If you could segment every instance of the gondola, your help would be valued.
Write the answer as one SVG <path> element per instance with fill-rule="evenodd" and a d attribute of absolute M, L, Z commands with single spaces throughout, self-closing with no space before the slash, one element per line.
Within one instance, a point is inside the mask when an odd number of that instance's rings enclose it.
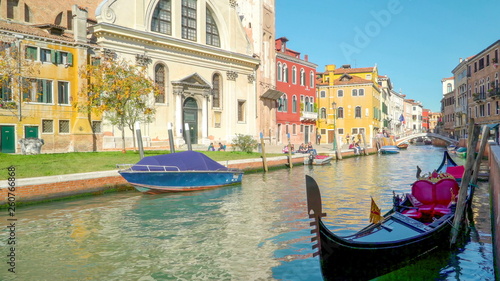
<path fill-rule="evenodd" d="M 379 222 L 374 222 L 352 235 L 340 237 L 329 230 L 322 221 L 322 217 L 327 216 L 322 210 L 320 190 L 315 180 L 311 177 L 306 175 L 307 200 L 309 217 L 314 221 L 310 224 L 314 227 L 312 233 L 317 234 L 311 239 L 315 243 L 312 248 L 318 250 L 313 256 L 319 255 L 322 273 L 325 280 L 369 280 L 405 266 L 417 259 L 430 254 L 439 249 L 446 250 L 450 245 L 450 232 L 455 213 L 454 194 L 458 194 L 459 183 L 450 176 L 440 179 L 444 174 L 438 174 L 434 182 L 427 180 L 418 180 L 412 184 L 412 193 L 405 196 L 404 200 L 398 196 L 394 196 L 394 208 L 381 217 Z M 467 198 L 466 204 L 470 203 Z"/>

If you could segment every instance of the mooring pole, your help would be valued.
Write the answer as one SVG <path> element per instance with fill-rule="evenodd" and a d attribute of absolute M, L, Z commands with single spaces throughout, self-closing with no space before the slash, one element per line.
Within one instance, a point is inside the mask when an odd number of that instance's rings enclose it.
<path fill-rule="evenodd" d="M 482 160 L 482 156 L 484 152 L 486 145 L 488 141 L 489 132 L 489 128 L 487 125 L 483 125 L 482 137 L 479 150 L 478 155 L 474 164 L 473 173 L 471 183 L 472 184 L 476 185 L 477 184 L 477 180 L 479 173 L 480 165 Z"/>
<path fill-rule="evenodd" d="M 266 172 L 268 172 L 267 161 L 266 159 L 265 146 L 263 135 L 262 131 L 260 134 L 260 138 L 262 153 L 263 165 L 265 173 Z"/>
<path fill-rule="evenodd" d="M 168 126 L 168 131 L 169 141 L 170 149 L 170 153 L 175 153 L 175 147 L 173 137 L 172 125 L 169 121 Z"/>
<path fill-rule="evenodd" d="M 291 141 L 290 143 L 290 133 L 287 134 L 288 142 L 288 157 L 289 167 L 291 168 L 293 167 L 292 160 Z"/>
<path fill-rule="evenodd" d="M 142 137 L 140 126 L 140 123 L 138 122 L 135 123 L 136 130 L 137 142 L 139 150 L 140 158 L 141 159 L 145 158 L 144 157 L 144 150 L 143 146 Z"/>
<path fill-rule="evenodd" d="M 462 219 L 464 215 L 467 196 L 468 187 L 470 183 L 471 179 L 471 175 L 473 170 L 473 165 L 475 157 L 475 150 L 477 143 L 480 130 L 480 127 L 474 124 L 474 119 L 470 117 L 468 131 L 467 157 L 466 161 L 464 174 L 463 174 L 460 187 L 453 225 L 451 232 L 450 246 L 452 246 L 455 244 L 460 231 Z"/>

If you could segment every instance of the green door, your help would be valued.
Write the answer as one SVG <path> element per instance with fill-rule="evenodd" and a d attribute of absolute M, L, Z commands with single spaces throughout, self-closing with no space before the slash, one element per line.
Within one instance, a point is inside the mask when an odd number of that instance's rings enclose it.
<path fill-rule="evenodd" d="M 38 138 L 38 126 L 26 126 L 25 129 L 25 138 Z"/>
<path fill-rule="evenodd" d="M 188 124 L 190 131 L 190 139 L 192 144 L 197 144 L 198 142 L 198 109 L 196 101 L 192 98 L 187 98 L 184 104 L 183 121 Z"/>
<path fill-rule="evenodd" d="M 0 132 L 1 135 L 0 152 L 5 153 L 15 153 L 15 133 L 14 126 L 2 126 Z"/>

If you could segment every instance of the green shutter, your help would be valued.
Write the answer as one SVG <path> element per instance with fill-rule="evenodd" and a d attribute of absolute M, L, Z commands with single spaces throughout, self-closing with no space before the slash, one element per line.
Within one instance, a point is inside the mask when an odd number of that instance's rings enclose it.
<path fill-rule="evenodd" d="M 62 62 L 62 54 L 64 53 L 57 51 L 56 54 L 56 64 L 61 64 Z"/>
<path fill-rule="evenodd" d="M 54 50 L 51 50 L 51 62 L 55 64 L 57 64 L 57 54 L 55 53 L 58 53 Z"/>
<path fill-rule="evenodd" d="M 71 66 L 73 66 L 73 57 L 72 53 L 68 53 L 67 56 L 67 63 Z"/>

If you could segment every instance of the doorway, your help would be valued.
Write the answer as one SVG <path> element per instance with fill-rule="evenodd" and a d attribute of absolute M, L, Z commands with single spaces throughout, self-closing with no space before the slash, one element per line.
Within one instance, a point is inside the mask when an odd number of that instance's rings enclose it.
<path fill-rule="evenodd" d="M 184 124 L 188 123 L 190 136 L 191 144 L 197 144 L 198 142 L 198 108 L 196 100 L 192 98 L 187 98 L 184 103 L 183 110 L 183 124 Z"/>
<path fill-rule="evenodd" d="M 38 126 L 26 126 L 25 129 L 25 133 L 24 137 L 27 138 L 38 138 Z"/>
<path fill-rule="evenodd" d="M 15 131 L 14 126 L 1 126 L 0 129 L 1 138 L 0 141 L 0 152 L 5 153 L 15 153 Z"/>

